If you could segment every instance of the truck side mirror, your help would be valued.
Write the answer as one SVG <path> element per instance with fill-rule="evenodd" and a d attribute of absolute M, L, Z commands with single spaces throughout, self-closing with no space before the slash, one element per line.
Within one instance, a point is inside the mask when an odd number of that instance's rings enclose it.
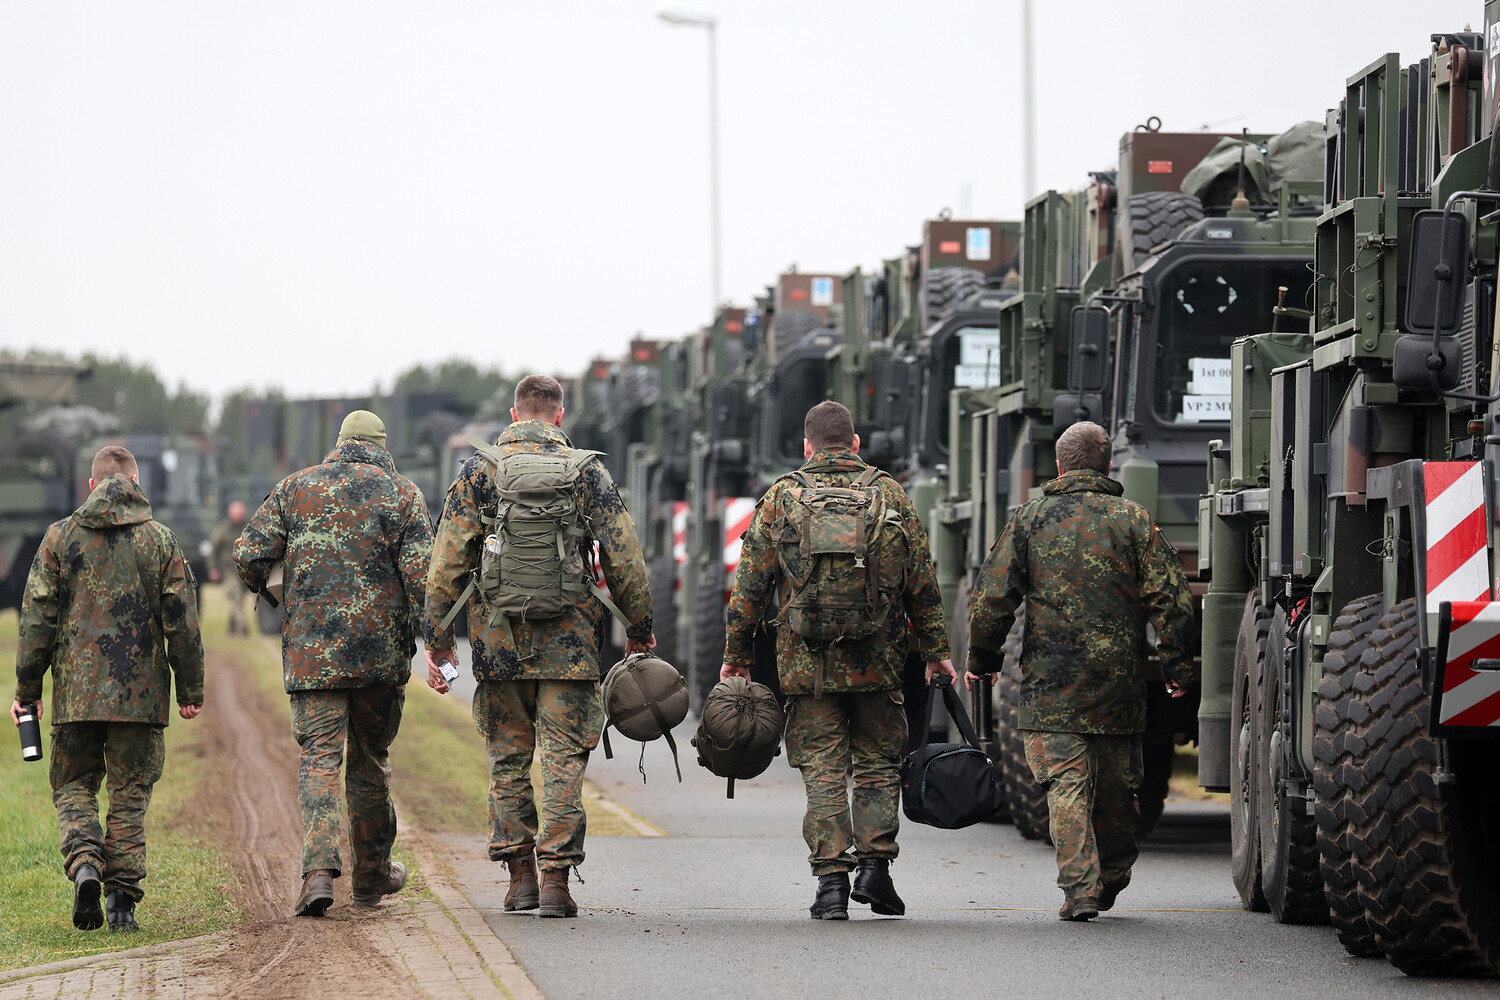
<path fill-rule="evenodd" d="M 1467 217 L 1459 213 L 1446 213 L 1440 210 L 1424 210 L 1413 216 L 1406 297 L 1405 328 L 1409 333 L 1418 333 L 1451 335 L 1458 329 L 1469 265 L 1469 234 Z"/>
<path fill-rule="evenodd" d="M 1392 364 L 1392 381 L 1401 390 L 1432 391 L 1434 387 L 1432 372 L 1436 372 L 1438 390 L 1451 390 L 1458 386 L 1463 374 L 1463 350 L 1459 339 L 1446 337 L 1440 339 L 1435 351 L 1432 337 L 1428 334 L 1406 334 L 1395 340 Z"/>
<path fill-rule="evenodd" d="M 910 419 L 913 382 L 913 360 L 905 357 L 887 357 L 881 361 L 877 370 L 874 389 L 874 413 L 876 425 L 887 430 L 905 426 Z"/>
<path fill-rule="evenodd" d="M 1071 393 L 1080 394 L 1101 393 L 1105 387 L 1108 375 L 1109 312 L 1101 307 L 1077 306 L 1071 312 L 1070 342 L 1068 372 L 1068 387 Z"/>

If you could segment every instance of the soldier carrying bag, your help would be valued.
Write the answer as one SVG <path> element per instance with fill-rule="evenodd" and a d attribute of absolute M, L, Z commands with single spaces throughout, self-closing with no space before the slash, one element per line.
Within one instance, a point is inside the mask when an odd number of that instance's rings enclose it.
<path fill-rule="evenodd" d="M 905 757 L 901 770 L 903 814 L 912 821 L 945 829 L 962 828 L 995 816 L 1004 806 L 1003 791 L 996 777 L 991 759 L 982 749 L 950 678 L 939 675 L 929 684 L 923 718 L 930 718 L 933 688 L 941 688 L 944 704 L 965 742 L 922 745 Z"/>

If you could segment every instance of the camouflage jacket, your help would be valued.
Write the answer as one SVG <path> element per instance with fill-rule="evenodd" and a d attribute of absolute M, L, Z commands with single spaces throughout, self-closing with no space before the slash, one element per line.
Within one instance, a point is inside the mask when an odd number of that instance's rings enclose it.
<path fill-rule="evenodd" d="M 487 681 L 528 679 L 595 680 L 599 675 L 598 651 L 610 614 L 592 593 L 559 618 L 540 620 L 510 619 L 514 647 L 507 641 L 503 627 L 490 625 L 491 614 L 476 591 L 470 595 L 466 607 L 475 679 Z M 498 502 L 489 461 L 477 455 L 468 459 L 448 491 L 439 523 L 427 588 L 426 637 L 428 648 L 451 649 L 454 645 L 453 627 L 441 623 L 457 602 L 479 560 L 483 541 L 489 530 L 480 518 L 481 509 L 492 515 Z M 642 641 L 652 635 L 652 601 L 645 562 L 634 524 L 606 468 L 596 459 L 582 464 L 578 493 L 581 514 L 598 546 L 599 561 L 611 598 L 631 623 L 626 634 Z M 539 419 L 511 423 L 496 442 L 504 452 L 554 452 L 572 448 L 568 439 L 558 427 Z"/>
<path fill-rule="evenodd" d="M 204 655 L 199 629 L 194 579 L 174 533 L 153 519 L 151 507 L 139 486 L 126 476 L 118 474 L 107 476 L 72 515 L 49 526 L 33 563 L 23 597 L 17 658 L 17 701 L 34 702 L 41 698 L 44 672 L 54 667 L 51 722 L 114 721 L 168 724 L 171 672 L 176 674 L 178 705 L 202 705 L 204 698 Z"/>
<path fill-rule="evenodd" d="M 1148 652 L 1147 625 L 1154 626 L 1164 676 L 1185 683 L 1195 620 L 1189 586 L 1176 553 L 1144 507 L 1121 497 L 1122 485 L 1092 470 L 1075 470 L 1047 482 L 1043 496 L 1020 507 L 990 552 L 973 595 L 970 625 L 969 672 L 996 673 L 1003 665 L 1003 646 L 1018 606 L 1026 601 L 1026 623 L 1020 663 L 1022 678 L 1019 724 L 1022 729 L 1109 734 L 1140 733 L 1146 729 L 1145 663 Z"/>
<path fill-rule="evenodd" d="M 824 650 L 812 650 L 804 638 L 783 624 L 777 628 L 778 673 L 784 693 L 814 694 L 820 669 L 823 673 L 823 690 L 834 692 L 895 689 L 901 687 L 910 627 L 915 633 L 924 662 L 949 658 L 949 650 L 940 595 L 926 531 L 916 509 L 895 479 L 880 475 L 873 484 L 884 491 L 887 509 L 897 512 L 906 538 L 905 588 L 903 606 L 892 611 L 884 635 L 835 644 Z M 753 663 L 752 638 L 757 625 L 770 609 L 780 578 L 776 546 L 788 527 L 791 503 L 786 491 L 799 484 L 785 477 L 777 481 L 760 500 L 745 534 L 727 611 L 725 662 L 738 665 Z M 849 448 L 831 448 L 817 451 L 801 469 L 818 486 L 846 486 L 869 467 Z"/>
<path fill-rule="evenodd" d="M 398 474 L 386 449 L 358 438 L 337 446 L 320 464 L 295 473 L 281 481 L 249 521 L 234 546 L 236 569 L 247 587 L 260 592 L 274 563 L 284 561 L 285 622 L 282 637 L 284 681 L 287 692 L 403 683 L 409 678 L 432 543 L 432 526 L 425 501 L 417 486 Z"/>

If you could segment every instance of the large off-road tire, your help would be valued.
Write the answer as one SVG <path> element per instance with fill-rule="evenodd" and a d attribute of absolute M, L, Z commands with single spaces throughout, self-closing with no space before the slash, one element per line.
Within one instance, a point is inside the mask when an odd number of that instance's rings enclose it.
<path fill-rule="evenodd" d="M 1322 877 L 1332 926 L 1347 952 L 1360 957 L 1381 954 L 1360 896 L 1351 847 L 1351 812 L 1357 777 L 1371 717 L 1368 706 L 1358 695 L 1354 684 L 1376 653 L 1370 642 L 1384 610 L 1382 594 L 1371 594 L 1348 603 L 1334 623 L 1324 661 L 1315 714 L 1313 748 L 1314 763 L 1313 782 L 1317 797 L 1315 812 Z"/>
<path fill-rule="evenodd" d="M 718 680 L 723 660 L 725 641 L 724 565 L 716 560 L 712 560 L 699 569 L 694 593 L 692 674 L 689 679 L 691 710 L 695 713 L 701 712 L 702 704 Z"/>
<path fill-rule="evenodd" d="M 1287 782 L 1294 776 L 1291 767 L 1291 736 L 1282 712 L 1287 699 L 1296 695 L 1283 690 L 1281 656 L 1289 654 L 1288 643 L 1293 641 L 1285 610 L 1278 608 L 1272 616 L 1262 672 L 1256 768 L 1256 803 L 1259 820 L 1262 888 L 1271 913 L 1278 922 L 1288 924 L 1318 924 L 1328 922 L 1328 909 L 1323 893 L 1315 820 L 1304 798 L 1286 794 Z"/>
<path fill-rule="evenodd" d="M 823 328 L 825 323 L 815 314 L 794 310 L 784 310 L 774 316 L 772 330 L 772 345 L 777 358 L 783 357 L 800 343 L 810 332 Z"/>
<path fill-rule="evenodd" d="M 927 271 L 923 278 L 922 298 L 924 327 L 929 327 L 945 318 L 959 308 L 965 300 L 984 287 L 985 279 L 983 273 L 975 269 L 966 267 L 942 267 Z"/>
<path fill-rule="evenodd" d="M 1015 827 L 1027 839 L 1050 841 L 1050 817 L 1045 786 L 1037 782 L 1026 760 L 1024 741 L 1018 724 L 1021 678 L 1019 661 L 1025 624 L 1024 611 L 1018 611 L 1015 622 L 1004 644 L 1004 665 L 999 678 L 996 714 L 996 741 L 1000 747 L 1005 798 Z"/>
<path fill-rule="evenodd" d="M 678 658 L 675 595 L 676 563 L 673 555 L 670 551 L 653 559 L 649 566 L 649 578 L 653 607 L 653 627 L 656 640 L 655 654 L 670 663 L 681 666 Z"/>
<path fill-rule="evenodd" d="M 1179 192 L 1168 191 L 1164 192 L 1146 192 L 1133 195 L 1129 200 L 1130 228 L 1128 235 L 1122 231 L 1118 251 L 1122 253 L 1120 274 L 1134 270 L 1154 248 L 1180 235 L 1184 229 L 1204 218 L 1203 206 L 1198 198 Z"/>
<path fill-rule="evenodd" d="M 1411 975 L 1490 976 L 1500 972 L 1500 867 L 1491 851 L 1497 818 L 1492 784 L 1500 753 L 1491 741 L 1456 740 L 1447 742 L 1451 780 L 1439 781 L 1439 742 L 1427 734 L 1431 704 L 1417 658 L 1417 606 L 1409 600 L 1389 610 L 1369 640 L 1375 654 L 1367 659 L 1356 689 L 1371 713 L 1357 777 L 1366 783 L 1354 800 L 1350 838 L 1362 897 L 1380 949 L 1396 967 Z"/>
<path fill-rule="evenodd" d="M 1254 912 L 1268 912 L 1261 879 L 1260 846 L 1257 818 L 1254 770 L 1259 723 L 1259 693 L 1271 614 L 1260 601 L 1259 589 L 1248 593 L 1236 643 L 1232 687 L 1230 725 L 1230 793 L 1231 873 L 1243 907 Z"/>

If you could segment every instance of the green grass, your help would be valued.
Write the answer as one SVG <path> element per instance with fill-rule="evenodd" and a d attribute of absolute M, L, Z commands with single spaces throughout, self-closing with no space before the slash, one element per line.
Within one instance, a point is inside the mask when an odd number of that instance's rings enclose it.
<path fill-rule="evenodd" d="M 194 799 L 200 774 L 193 762 L 200 756 L 201 724 L 176 720 L 167 730 L 167 758 L 163 778 L 156 786 L 147 821 L 149 875 L 143 887 L 146 893 L 137 913 L 144 931 L 131 935 L 113 935 L 102 929 L 85 933 L 71 925 L 72 888 L 62 871 L 57 820 L 51 801 L 47 762 L 23 763 L 16 737 L 10 733 L 0 745 L 0 971 L 204 934 L 238 924 L 243 919 L 228 893 L 233 874 L 217 850 L 199 843 L 186 829 L 186 811 Z M 13 665 L 16 647 L 17 615 L 8 611 L 0 616 L 0 660 Z M 50 746 L 50 735 L 44 725 L 44 743 Z M 44 698 L 50 696 L 50 672 Z M 101 790 L 101 810 L 107 799 Z"/>

